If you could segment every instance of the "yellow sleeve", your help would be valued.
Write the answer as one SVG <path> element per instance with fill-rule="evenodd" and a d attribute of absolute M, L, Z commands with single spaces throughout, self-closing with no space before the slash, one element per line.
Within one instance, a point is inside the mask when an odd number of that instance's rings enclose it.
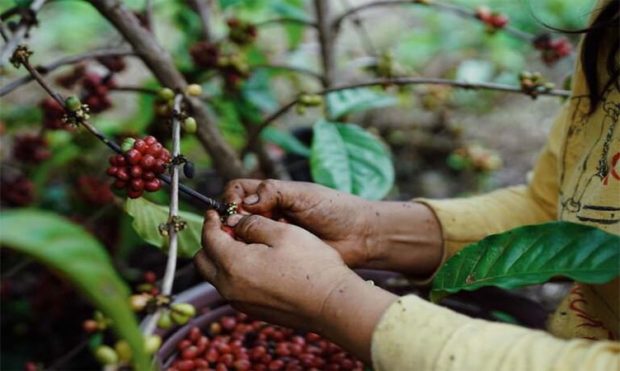
<path fill-rule="evenodd" d="M 429 303 L 411 294 L 401 298 L 392 304 L 382 317 L 373 334 L 371 353 L 374 369 L 378 371 L 393 370 L 447 371 L 453 370 L 500 371 L 560 370 L 564 371 L 579 370 L 598 371 L 620 370 L 620 343 L 609 341 L 592 341 L 580 339 L 564 340 L 556 338 L 542 331 L 532 330 L 511 325 L 472 319 L 449 310 Z"/>
<path fill-rule="evenodd" d="M 558 158 L 564 139 L 568 110 L 566 105 L 560 112 L 554 123 L 548 140 L 535 166 L 532 179 L 528 186 L 516 186 L 502 189 L 483 195 L 465 198 L 445 200 L 418 199 L 414 200 L 430 207 L 440 222 L 444 243 L 444 260 L 452 256 L 466 245 L 477 241 L 491 234 L 499 233 L 523 225 L 534 224 L 556 219 L 557 213 L 557 203 L 559 188 L 559 179 Z"/>

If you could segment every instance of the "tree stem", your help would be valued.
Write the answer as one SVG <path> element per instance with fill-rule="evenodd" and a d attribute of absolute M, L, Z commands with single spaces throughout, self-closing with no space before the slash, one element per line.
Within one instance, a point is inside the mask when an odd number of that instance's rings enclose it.
<path fill-rule="evenodd" d="M 318 40 L 320 47 L 320 54 L 323 71 L 323 85 L 325 89 L 331 87 L 334 82 L 334 75 L 335 61 L 333 51 L 333 41 L 329 9 L 329 0 L 314 0 L 314 4 L 318 31 Z"/>

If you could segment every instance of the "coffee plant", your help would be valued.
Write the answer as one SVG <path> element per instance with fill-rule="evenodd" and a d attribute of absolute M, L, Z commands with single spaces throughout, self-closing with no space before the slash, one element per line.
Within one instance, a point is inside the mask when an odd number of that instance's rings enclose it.
<path fill-rule="evenodd" d="M 185 325 L 198 313 L 191 304 L 175 301 L 174 294 L 195 282 L 189 260 L 199 248 L 203 210 L 216 209 L 223 217 L 237 212 L 237 207 L 217 200 L 224 181 L 241 177 L 265 177 L 312 181 L 370 199 L 397 198 L 396 172 L 391 154 L 403 139 L 396 133 L 361 124 L 367 114 L 409 106 L 413 99 L 423 111 L 438 113 L 442 120 L 430 130 L 430 141 L 448 133 L 448 144 L 441 147 L 439 158 L 451 171 L 486 176 L 502 164 L 495 152 L 464 140 L 446 117 L 453 106 L 489 103 L 501 94 L 521 94 L 533 99 L 569 96 L 568 86 L 559 88 L 538 72 L 523 71 L 526 55 L 541 60 L 541 69 L 569 71 L 574 52 L 571 40 L 546 31 L 528 12 L 496 9 L 498 1 L 472 6 L 464 1 L 411 0 L 407 1 L 245 0 L 133 1 L 107 0 L 72 1 L 16 0 L 0 4 L 0 30 L 3 41 L 0 52 L 2 110 L 0 120 L 2 163 L 0 183 L 2 264 L 2 300 L 9 303 L 4 309 L 2 368 L 66 369 L 70 364 L 88 368 L 94 359 L 112 369 L 149 369 L 166 330 Z M 170 369 L 249 369 L 250 360 L 269 369 L 285 369 L 284 357 L 296 356 L 298 366 L 321 367 L 327 362 L 361 370 L 361 364 L 336 346 L 309 334 L 304 336 L 242 317 L 225 317 L 218 323 L 226 332 L 244 334 L 256 327 L 262 334 L 248 350 L 234 343 L 240 355 L 225 350 L 236 340 L 211 329 L 210 341 L 197 328 L 179 346 L 182 355 Z M 451 66 L 438 75 L 419 74 L 434 56 L 452 53 L 463 43 L 500 52 L 490 56 L 499 67 L 489 75 L 481 61 Z M 373 32 L 382 19 L 367 14 L 385 14 L 399 7 L 419 23 L 393 45 L 381 46 Z M 435 296 L 458 291 L 463 280 L 442 278 L 435 288 Z M 97 310 L 59 292 L 69 281 Z M 572 26 L 570 10 L 548 11 L 559 24 Z M 349 52 L 341 40 L 348 31 L 357 48 Z M 28 352 L 27 343 L 53 343 L 53 351 L 37 345 Z M 466 36 L 457 33 L 456 21 L 471 28 Z M 218 358 L 206 346 L 207 341 L 218 342 Z M 462 90 L 475 91 L 475 102 L 458 94 Z M 265 349 L 267 339 L 279 342 L 275 349 Z M 7 345 L 6 336 L 15 336 L 15 343 Z M 50 318 L 39 327 L 38 316 Z M 17 97 L 28 86 L 32 93 Z M 57 322 L 72 327 L 59 329 Z"/>

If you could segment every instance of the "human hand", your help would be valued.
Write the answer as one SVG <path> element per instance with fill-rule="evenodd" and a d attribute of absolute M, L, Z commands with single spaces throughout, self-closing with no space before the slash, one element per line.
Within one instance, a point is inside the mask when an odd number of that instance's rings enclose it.
<path fill-rule="evenodd" d="M 235 239 L 223 231 L 218 214 L 213 211 L 208 211 L 203 228 L 203 248 L 197 255 L 195 260 L 199 270 L 233 306 L 242 311 L 269 321 L 294 327 L 308 326 L 321 327 L 314 321 L 322 317 L 323 305 L 332 291 L 343 281 L 355 275 L 344 263 L 337 252 L 310 233 L 296 226 L 275 221 L 256 215 L 245 216 L 237 215 L 233 217 Z"/>
<path fill-rule="evenodd" d="M 313 233 L 324 242 L 338 251 L 347 265 L 353 268 L 362 267 L 372 259 L 373 251 L 369 241 L 372 230 L 369 220 L 370 202 L 361 198 L 312 183 L 269 180 L 238 179 L 227 184 L 224 194 L 225 201 L 237 203 L 243 211 L 275 218 L 283 218 Z"/>
<path fill-rule="evenodd" d="M 242 216 L 237 214 L 229 220 L 234 226 L 235 239 L 222 230 L 222 225 L 217 212 L 208 211 L 203 228 L 203 249 L 195 256 L 195 262 L 199 270 L 234 307 L 253 316 L 274 323 L 318 332 L 347 349 L 367 363 L 370 359 L 370 345 L 374 329 L 385 309 L 397 298 L 393 294 L 368 284 L 347 267 L 337 252 L 310 233 L 299 227 L 279 222 L 257 215 Z"/>

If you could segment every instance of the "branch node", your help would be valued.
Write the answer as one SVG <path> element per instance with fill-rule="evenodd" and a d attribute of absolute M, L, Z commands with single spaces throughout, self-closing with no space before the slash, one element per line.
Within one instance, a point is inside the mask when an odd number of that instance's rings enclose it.
<path fill-rule="evenodd" d="M 230 202 L 232 203 L 227 203 L 225 206 L 225 211 L 220 217 L 221 220 L 224 221 L 230 216 L 234 215 L 238 213 L 238 204 L 235 202 Z"/>
<path fill-rule="evenodd" d="M 26 46 L 28 45 L 20 44 L 15 50 L 9 61 L 15 68 L 19 68 L 19 67 L 28 63 L 29 57 L 34 53 Z"/>

